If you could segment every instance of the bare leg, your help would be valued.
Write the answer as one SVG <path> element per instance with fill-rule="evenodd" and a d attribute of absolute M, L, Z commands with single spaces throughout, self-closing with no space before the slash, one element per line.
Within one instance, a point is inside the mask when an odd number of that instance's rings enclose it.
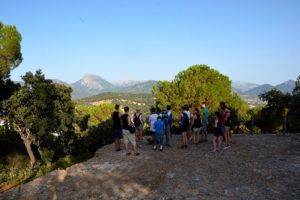
<path fill-rule="evenodd" d="M 218 144 L 218 137 L 215 137 L 214 135 L 213 142 L 213 151 L 216 152 L 218 148 L 217 146 Z"/>

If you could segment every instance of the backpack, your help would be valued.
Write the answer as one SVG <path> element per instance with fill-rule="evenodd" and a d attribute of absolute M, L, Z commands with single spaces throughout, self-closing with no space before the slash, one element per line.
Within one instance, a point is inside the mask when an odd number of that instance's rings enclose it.
<path fill-rule="evenodd" d="M 137 115 L 135 113 L 134 118 L 134 123 L 135 127 L 140 127 L 138 126 L 142 125 L 141 118 L 140 120 L 141 114 Z"/>
<path fill-rule="evenodd" d="M 190 121 L 188 116 L 187 113 L 183 112 L 183 116 L 180 123 L 180 128 L 183 129 L 188 129 L 189 125 L 190 125 Z"/>

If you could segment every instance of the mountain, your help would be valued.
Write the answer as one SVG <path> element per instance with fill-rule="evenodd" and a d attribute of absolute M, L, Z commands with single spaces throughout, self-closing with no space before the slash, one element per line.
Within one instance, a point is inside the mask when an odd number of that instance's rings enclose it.
<path fill-rule="evenodd" d="M 152 91 L 153 86 L 157 83 L 157 81 L 151 80 L 147 81 L 145 81 L 137 83 L 133 85 L 123 87 L 119 87 L 118 89 L 123 92 L 132 93 L 151 93 Z"/>
<path fill-rule="evenodd" d="M 74 99 L 82 98 L 95 95 L 101 93 L 101 91 L 112 90 L 114 87 L 115 86 L 101 77 L 96 75 L 90 74 L 86 74 L 83 78 L 76 82 L 72 84 L 71 83 L 72 90 L 73 88 L 73 93 L 72 95 Z"/>
<path fill-rule="evenodd" d="M 279 90 L 284 93 L 291 93 L 293 90 L 295 86 L 295 81 L 293 80 L 289 80 L 275 86 L 269 85 L 271 84 L 266 84 L 260 85 L 251 89 L 244 91 L 236 91 L 241 94 L 253 96 L 257 96 L 262 93 L 269 91 L 275 88 L 275 89 Z"/>
<path fill-rule="evenodd" d="M 235 81 L 237 82 L 232 82 L 232 89 L 236 92 L 245 92 L 249 90 L 259 86 L 258 84 L 246 82 L 240 81 Z"/>
<path fill-rule="evenodd" d="M 145 81 L 131 80 L 118 80 L 116 81 L 112 81 L 111 83 L 116 86 L 119 87 L 127 87 L 135 85 L 139 83 L 141 83 Z"/>
<path fill-rule="evenodd" d="M 93 96 L 102 93 L 107 92 L 140 93 L 151 93 L 153 85 L 157 82 L 152 80 L 147 81 L 131 80 L 116 81 L 112 83 L 107 81 L 101 77 L 96 75 L 90 74 L 86 74 L 83 78 L 76 82 L 72 84 L 71 85 L 71 86 L 73 90 L 72 97 L 75 99 L 79 99 Z"/>
<path fill-rule="evenodd" d="M 295 81 L 293 80 L 289 80 L 287 81 L 286 81 L 280 84 L 275 86 L 276 88 L 277 89 L 285 93 L 291 93 L 295 87 Z"/>

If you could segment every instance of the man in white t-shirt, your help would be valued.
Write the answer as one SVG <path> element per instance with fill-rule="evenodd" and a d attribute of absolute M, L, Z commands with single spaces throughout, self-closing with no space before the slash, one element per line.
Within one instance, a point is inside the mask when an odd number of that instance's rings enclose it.
<path fill-rule="evenodd" d="M 155 108 L 151 108 L 150 111 L 151 113 L 148 118 L 148 122 L 150 126 L 150 130 L 152 138 L 152 141 L 154 141 L 155 137 L 154 139 L 155 133 L 155 127 L 154 125 L 157 120 L 158 116 L 159 115 L 155 112 Z"/>

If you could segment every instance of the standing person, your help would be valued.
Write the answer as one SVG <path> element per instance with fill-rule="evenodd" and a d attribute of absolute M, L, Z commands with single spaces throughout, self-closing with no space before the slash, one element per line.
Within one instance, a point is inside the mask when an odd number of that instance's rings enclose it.
<path fill-rule="evenodd" d="M 140 108 L 136 109 L 136 114 L 135 112 L 133 119 L 134 117 L 134 124 L 136 133 L 135 131 L 136 136 L 137 144 L 139 146 L 140 146 L 140 142 L 142 139 L 143 123 L 144 123 L 142 114 L 140 109 L 138 109 Z"/>
<path fill-rule="evenodd" d="M 215 113 L 214 125 L 213 142 L 213 152 L 216 152 L 220 150 L 221 142 L 221 136 L 223 135 L 222 124 L 221 125 L 219 118 L 220 120 L 220 113 L 218 112 Z"/>
<path fill-rule="evenodd" d="M 150 128 L 150 134 L 152 137 L 152 142 L 155 142 L 155 128 L 154 124 L 157 120 L 158 114 L 157 115 L 156 110 L 153 106 L 150 110 L 151 113 L 149 117 L 148 116 L 148 121 Z"/>
<path fill-rule="evenodd" d="M 183 106 L 182 109 L 182 113 L 181 111 L 179 125 L 182 135 L 183 143 L 181 147 L 182 148 L 187 148 L 188 142 L 188 137 L 187 133 L 188 135 L 189 123 L 190 123 L 189 120 L 189 116 L 187 111 L 188 111 L 186 106 Z"/>
<path fill-rule="evenodd" d="M 167 119 L 165 124 L 166 140 L 166 146 L 167 146 L 171 147 L 172 145 L 172 130 L 173 116 L 172 112 L 171 107 L 169 104 L 166 108 L 167 109 L 166 112 L 166 119 Z"/>
<path fill-rule="evenodd" d="M 122 126 L 123 129 L 122 129 L 124 140 L 125 147 L 126 153 L 126 155 L 130 155 L 131 154 L 129 148 L 129 143 L 131 143 L 133 147 L 135 155 L 139 155 L 138 149 L 136 144 L 136 140 L 134 127 L 130 116 L 129 113 L 129 107 L 125 106 L 127 107 L 124 107 L 124 111 L 125 113 L 121 116 Z"/>
<path fill-rule="evenodd" d="M 163 122 L 162 117 L 163 116 L 159 115 L 156 122 L 154 123 L 155 131 L 155 142 L 153 148 L 153 150 L 156 150 L 157 149 L 157 145 L 159 145 L 159 150 L 162 151 L 163 151 L 163 140 L 165 127 L 165 123 Z"/>
<path fill-rule="evenodd" d="M 202 141 L 207 142 L 207 129 L 209 121 L 209 109 L 207 107 L 205 102 L 202 102 L 201 106 L 202 112 L 202 124 L 201 131 Z"/>
<path fill-rule="evenodd" d="M 195 108 L 193 116 L 192 128 L 193 138 L 193 142 L 194 144 L 198 144 L 200 142 L 200 138 L 201 124 L 201 117 L 200 110 L 197 108 Z"/>
<path fill-rule="evenodd" d="M 121 107 L 117 104 L 116 103 L 114 112 L 112 113 L 113 129 L 113 135 L 115 146 L 115 150 L 118 151 L 122 150 L 121 147 L 122 131 L 121 116 L 119 111 L 119 107 Z"/>
<path fill-rule="evenodd" d="M 229 109 L 227 109 L 225 102 L 220 102 L 220 115 L 219 120 L 222 127 L 224 142 L 225 142 L 225 146 L 224 149 L 230 148 L 229 147 L 228 137 L 229 131 L 229 127 L 226 126 L 227 121 L 230 115 L 230 113 Z"/>

